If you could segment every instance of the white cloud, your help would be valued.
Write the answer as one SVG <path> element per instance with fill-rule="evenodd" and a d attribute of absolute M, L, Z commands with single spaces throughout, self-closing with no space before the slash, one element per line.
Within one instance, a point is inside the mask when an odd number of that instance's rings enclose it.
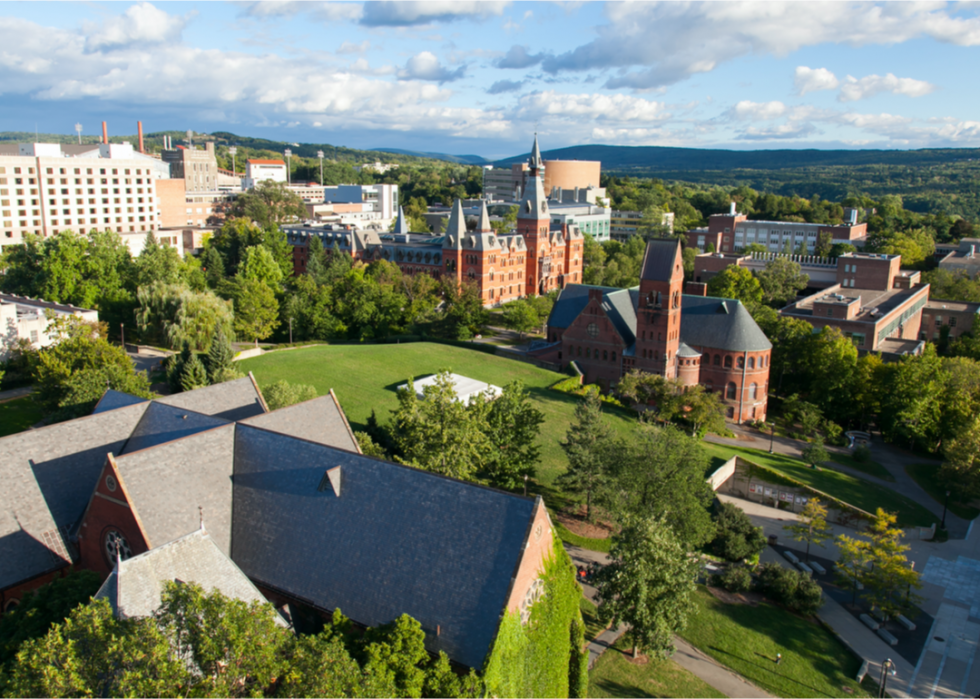
<path fill-rule="evenodd" d="M 908 78 L 899 78 L 889 72 L 886 76 L 871 75 L 858 79 L 848 75 L 837 98 L 840 102 L 854 101 L 870 97 L 880 93 L 885 92 L 913 97 L 920 97 L 932 93 L 937 87 L 929 82 Z"/>
<path fill-rule="evenodd" d="M 257 2 L 249 2 L 244 4 L 243 14 L 256 18 L 279 17 L 291 17 L 301 13 L 308 13 L 318 21 L 328 23 L 359 20 L 363 13 L 362 3 L 340 2 L 316 2 L 304 0 L 262 0 Z"/>
<path fill-rule="evenodd" d="M 663 103 L 620 94 L 564 94 L 549 90 L 532 93 L 521 97 L 519 101 L 518 114 L 523 119 L 532 120 L 547 116 L 565 119 L 589 119 L 617 123 L 641 121 L 646 122 L 663 120 L 671 116 L 666 111 Z"/>
<path fill-rule="evenodd" d="M 416 1 L 409 0 L 396 2 L 386 1 L 366 2 L 360 24 L 368 26 L 408 26 L 429 24 L 437 22 L 450 22 L 463 19 L 472 19 L 483 20 L 493 16 L 500 16 L 510 2 L 491 0 L 426 0 Z"/>
<path fill-rule="evenodd" d="M 730 116 L 739 120 L 749 120 L 754 121 L 769 120 L 777 118 L 785 114 L 787 110 L 786 106 L 780 101 L 774 101 L 763 103 L 757 103 L 746 100 L 737 103 L 730 111 Z"/>
<path fill-rule="evenodd" d="M 345 41 L 337 50 L 336 53 L 340 55 L 360 54 L 368 51 L 370 47 L 370 41 L 366 40 L 359 44 Z"/>
<path fill-rule="evenodd" d="M 450 70 L 443 65 L 435 55 L 428 51 L 424 51 L 410 58 L 407 62 L 405 68 L 398 73 L 398 77 L 405 80 L 417 80 L 430 81 L 442 83 L 449 82 L 462 78 L 465 74 L 466 66 L 461 66 L 455 70 Z"/>
<path fill-rule="evenodd" d="M 980 17 L 957 17 L 953 8 L 933 3 L 777 2 L 727 2 L 669 3 L 610 3 L 604 6 L 609 22 L 596 28 L 597 38 L 570 51 L 544 60 L 543 68 L 550 73 L 617 68 L 622 70 L 607 81 L 607 88 L 647 89 L 675 83 L 692 75 L 712 70 L 719 64 L 747 54 L 770 54 L 781 57 L 804 47 L 824 44 L 891 45 L 924 36 L 948 43 L 967 46 L 980 44 Z"/>
<path fill-rule="evenodd" d="M 772 140 L 787 140 L 802 139 L 817 133 L 816 127 L 809 123 L 796 123 L 792 122 L 763 128 L 757 127 L 748 127 L 739 134 L 738 139 L 745 140 L 763 141 Z"/>
<path fill-rule="evenodd" d="M 794 82 L 797 92 L 801 96 L 810 92 L 836 89 L 839 85 L 839 81 L 833 73 L 825 68 L 812 69 L 805 66 L 799 66 L 795 69 Z"/>
<path fill-rule="evenodd" d="M 182 17 L 168 14 L 147 2 L 128 7 L 124 14 L 112 17 L 100 25 L 87 22 L 83 25 L 86 36 L 86 49 L 90 51 L 110 50 L 141 44 L 145 45 L 179 41 L 182 32 L 187 23 L 196 13 L 192 12 Z"/>

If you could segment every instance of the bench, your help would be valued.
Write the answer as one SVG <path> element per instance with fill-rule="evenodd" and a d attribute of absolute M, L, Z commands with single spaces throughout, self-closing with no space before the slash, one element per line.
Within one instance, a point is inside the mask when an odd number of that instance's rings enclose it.
<path fill-rule="evenodd" d="M 866 613 L 862 613 L 859 618 L 867 627 L 874 631 L 878 630 L 880 625 L 877 621 L 873 619 Z"/>
<path fill-rule="evenodd" d="M 822 575 L 827 573 L 826 569 L 822 565 L 815 561 L 809 563 L 810 567 L 816 572 Z"/>
<path fill-rule="evenodd" d="M 908 619 L 903 615 L 899 614 L 895 619 L 906 628 L 911 631 L 916 630 L 916 624 Z"/>
<path fill-rule="evenodd" d="M 798 558 L 789 550 L 783 552 L 784 558 L 792 563 L 796 564 L 798 562 Z"/>
<path fill-rule="evenodd" d="M 884 628 L 879 628 L 877 631 L 878 635 L 890 645 L 894 646 L 897 645 L 897 638 Z"/>
<path fill-rule="evenodd" d="M 813 571 L 811 567 L 805 563 L 801 562 L 797 562 L 796 564 L 799 569 L 804 572 L 812 576 Z"/>

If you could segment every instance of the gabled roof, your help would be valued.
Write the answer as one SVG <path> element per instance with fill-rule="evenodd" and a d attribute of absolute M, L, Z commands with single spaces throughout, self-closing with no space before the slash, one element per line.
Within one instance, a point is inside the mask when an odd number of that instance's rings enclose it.
<path fill-rule="evenodd" d="M 197 583 L 206 591 L 217 590 L 229 597 L 250 603 L 254 602 L 267 603 L 265 598 L 238 567 L 223 553 L 205 529 L 199 529 L 175 540 L 156 547 L 144 553 L 119 562 L 93 598 L 106 599 L 117 617 L 123 618 L 146 617 L 151 615 L 159 608 L 165 582 Z M 276 616 L 282 624 L 281 617 Z"/>
<path fill-rule="evenodd" d="M 244 420 L 240 424 L 250 425 L 345 450 L 360 453 L 359 446 L 332 389 L 328 395 L 320 397 Z"/>
<path fill-rule="evenodd" d="M 351 620 L 370 626 L 386 623 L 407 612 L 425 628 L 430 651 L 444 650 L 454 661 L 480 668 L 492 643 L 527 537 L 536 504 L 533 500 L 241 424 L 236 429 L 234 492 L 233 561 L 260 586 L 267 586 L 326 610 L 340 608 Z M 342 493 L 337 496 L 325 472 L 340 466 Z"/>
<path fill-rule="evenodd" d="M 159 398 L 156 402 L 232 421 L 240 420 L 266 412 L 261 394 L 251 376 L 185 392 Z"/>
<path fill-rule="evenodd" d="M 589 302 L 589 290 L 599 289 L 603 292 L 602 307 L 628 347 L 635 342 L 636 320 L 636 289 L 624 289 L 578 284 L 568 284 L 561 292 L 553 307 L 547 323 L 549 327 L 569 328 Z"/>
<path fill-rule="evenodd" d="M 734 352 L 755 351 L 763 351 L 773 348 L 771 343 L 743 304 L 737 300 L 689 295 L 683 295 L 681 307 L 681 330 L 680 339 L 693 348 L 712 348 Z"/>
<path fill-rule="evenodd" d="M 221 425 L 228 424 L 227 420 L 213 417 L 185 409 L 154 401 L 149 404 L 125 445 L 119 453 L 124 454 L 145 449 L 178 439 Z"/>
<path fill-rule="evenodd" d="M 138 397 L 108 388 L 96 405 L 92 414 L 96 414 L 119 408 L 137 404 L 143 402 L 148 402 L 148 399 Z"/>
<path fill-rule="evenodd" d="M 681 243 L 679 239 L 652 239 L 648 241 L 641 267 L 641 280 L 669 281 L 674 273 L 674 264 L 680 254 Z"/>
<path fill-rule="evenodd" d="M 76 524 L 84 512 L 109 452 L 121 449 L 149 404 L 141 403 L 99 414 L 47 426 L 0 438 L 0 481 L 3 485 L 0 501 L 0 588 L 4 588 L 70 563 L 70 552 L 65 541 L 65 533 Z"/>
<path fill-rule="evenodd" d="M 232 480 L 234 468 L 234 424 L 227 424 L 140 451 L 132 452 L 116 457 L 115 463 L 126 494 L 139 519 L 151 547 L 171 541 L 199 528 L 203 511 L 205 525 L 214 541 L 226 555 L 230 555 L 231 540 Z"/>

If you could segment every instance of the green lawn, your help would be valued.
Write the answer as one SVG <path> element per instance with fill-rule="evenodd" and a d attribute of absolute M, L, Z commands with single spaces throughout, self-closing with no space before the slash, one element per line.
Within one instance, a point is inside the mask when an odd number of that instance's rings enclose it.
<path fill-rule="evenodd" d="M 363 429 L 373 407 L 380 422 L 386 423 L 397 406 L 396 388 L 411 378 L 421 378 L 444 369 L 499 386 L 520 378 L 525 383 L 537 408 L 545 414 L 540 436 L 541 456 L 538 480 L 547 487 L 566 468 L 567 460 L 559 445 L 574 418 L 574 411 L 579 398 L 546 388 L 567 376 L 522 362 L 464 348 L 432 343 L 407 343 L 391 345 L 325 345 L 273 353 L 239 362 L 239 370 L 253 372 L 261 388 L 278 380 L 313 385 L 321 395 L 333 388 L 354 430 Z M 606 407 L 606 419 L 613 429 L 624 434 L 636 422 L 626 410 Z"/>
<path fill-rule="evenodd" d="M 938 503 L 942 505 L 946 499 L 944 486 L 937 479 L 939 464 L 915 464 L 907 466 L 905 470 L 916 482 L 922 488 Z M 949 511 L 962 518 L 969 520 L 975 519 L 980 513 L 980 509 L 954 499 L 956 493 L 952 491 L 948 506 Z"/>
<path fill-rule="evenodd" d="M 691 618 L 682 636 L 692 644 L 757 685 L 779 697 L 833 697 L 870 695 L 854 679 L 862 662 L 824 627 L 765 602 L 755 607 L 739 604 L 723 604 L 699 586 L 695 598 L 700 612 Z M 778 666 L 775 662 L 777 654 L 782 654 L 782 661 Z"/>
<path fill-rule="evenodd" d="M 629 661 L 627 655 L 632 651 L 628 641 L 622 639 L 599 658 L 590 674 L 588 697 L 673 697 L 677 698 L 694 697 L 725 697 L 720 692 L 672 660 L 651 657 L 646 664 L 636 665 Z"/>
<path fill-rule="evenodd" d="M 897 514 L 899 527 L 929 526 L 934 522 L 938 522 L 938 518 L 922 506 L 908 498 L 888 488 L 848 474 L 824 468 L 818 471 L 810 468 L 800 460 L 782 455 L 753 449 L 703 442 L 710 457 L 718 456 L 727 459 L 736 454 L 781 473 L 849 504 L 873 514 L 878 507 Z"/>
<path fill-rule="evenodd" d="M 0 437 L 24 431 L 44 418 L 45 414 L 40 406 L 34 402 L 30 396 L 15 399 L 0 403 Z"/>
<path fill-rule="evenodd" d="M 832 461 L 885 481 L 894 482 L 895 480 L 889 471 L 881 464 L 873 460 L 859 461 L 849 454 L 843 454 L 835 452 L 831 452 Z"/>

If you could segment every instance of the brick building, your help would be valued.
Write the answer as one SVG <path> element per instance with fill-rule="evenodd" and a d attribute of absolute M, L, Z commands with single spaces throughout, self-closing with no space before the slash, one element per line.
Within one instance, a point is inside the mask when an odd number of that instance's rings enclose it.
<path fill-rule="evenodd" d="M 681 380 L 684 385 L 700 384 L 720 394 L 728 419 L 739 423 L 749 420 L 765 420 L 771 344 L 741 302 L 683 293 L 684 277 L 680 241 L 671 239 L 649 240 L 642 264 L 639 288 L 621 289 L 574 284 L 563 289 L 548 319 L 548 340 L 552 343 L 552 358 L 564 367 L 574 360 L 588 381 L 610 390 L 625 373 L 635 369 Z"/>
<path fill-rule="evenodd" d="M 923 309 L 919 335 L 919 340 L 939 341 L 945 327 L 949 339 L 953 339 L 971 331 L 980 316 L 980 303 L 975 303 L 943 300 L 930 298 Z"/>
<path fill-rule="evenodd" d="M 468 231 L 461 201 L 455 201 L 443 236 L 411 233 L 401 208 L 394 230 L 388 233 L 305 226 L 283 226 L 287 239 L 294 247 L 294 274 L 306 272 L 310 237 L 318 236 L 325 250 L 332 250 L 335 245 L 340 252 L 362 261 L 386 260 L 395 264 L 406 274 L 427 273 L 437 278 L 452 276 L 460 282 L 467 280 L 476 284 L 485 305 L 492 306 L 532 294 L 541 295 L 582 281 L 584 241 L 579 226 L 553 221 L 540 176 L 540 154 L 536 139 L 528 167 L 531 175 L 518 215 L 515 234 L 500 236 L 492 229 L 485 200 L 481 202 L 480 214 L 474 229 Z"/>
<path fill-rule="evenodd" d="M 204 149 L 180 146 L 173 149 L 164 149 L 161 153 L 162 161 L 170 165 L 171 178 L 184 180 L 185 192 L 210 192 L 218 190 L 218 168 L 216 160 L 215 147 L 213 142 L 207 142 Z"/>

